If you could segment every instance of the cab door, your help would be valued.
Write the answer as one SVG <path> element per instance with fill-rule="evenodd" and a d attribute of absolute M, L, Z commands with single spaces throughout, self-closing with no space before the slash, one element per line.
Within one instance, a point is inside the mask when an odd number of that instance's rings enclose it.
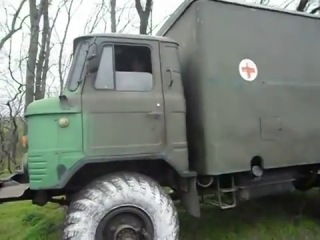
<path fill-rule="evenodd" d="M 188 169 L 188 151 L 186 129 L 186 105 L 181 75 L 180 64 L 177 44 L 172 42 L 161 42 L 161 61 L 163 81 L 163 89 L 165 105 L 166 127 L 167 133 L 166 137 L 168 158 L 176 168 L 180 168 L 182 170 Z"/>
<path fill-rule="evenodd" d="M 160 71 L 159 51 L 159 43 L 155 41 L 139 41 L 139 43 L 132 42 L 128 43 L 123 40 L 118 40 L 114 42 L 106 40 L 99 44 L 98 56 L 100 59 L 98 70 L 93 74 L 89 74 L 85 83 L 82 96 L 84 139 L 84 148 L 87 155 L 92 156 L 141 155 L 139 154 L 160 154 L 164 147 L 165 138 L 164 129 L 164 104 Z M 129 56 L 123 55 L 126 52 L 121 52 L 121 46 L 135 48 L 135 54 L 139 54 L 139 48 L 145 52 L 149 52 L 150 72 L 132 72 L 124 68 L 130 63 L 124 63 Z M 122 55 L 122 60 L 116 56 L 118 53 Z M 124 62 L 120 65 L 120 60 Z"/>

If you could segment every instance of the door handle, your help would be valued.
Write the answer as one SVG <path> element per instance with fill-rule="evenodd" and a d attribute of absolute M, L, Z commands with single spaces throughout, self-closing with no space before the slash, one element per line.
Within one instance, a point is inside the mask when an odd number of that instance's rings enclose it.
<path fill-rule="evenodd" d="M 173 79 L 173 71 L 170 67 L 169 69 L 168 67 L 167 72 L 169 72 L 170 76 L 170 79 L 169 88 L 171 88 L 174 80 Z"/>
<path fill-rule="evenodd" d="M 147 112 L 147 116 L 151 117 L 158 118 L 162 115 L 162 112 L 153 111 L 148 113 Z"/>

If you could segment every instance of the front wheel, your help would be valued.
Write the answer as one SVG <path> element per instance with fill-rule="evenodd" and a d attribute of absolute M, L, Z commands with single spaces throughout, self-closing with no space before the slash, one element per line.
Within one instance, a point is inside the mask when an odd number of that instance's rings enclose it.
<path fill-rule="evenodd" d="M 63 240 L 101 240 L 105 239 L 110 240 L 177 240 L 179 236 L 179 224 L 176 209 L 172 201 L 158 183 L 146 176 L 135 173 L 120 173 L 104 176 L 96 180 L 91 183 L 77 195 L 70 205 L 67 213 L 63 235 Z"/>

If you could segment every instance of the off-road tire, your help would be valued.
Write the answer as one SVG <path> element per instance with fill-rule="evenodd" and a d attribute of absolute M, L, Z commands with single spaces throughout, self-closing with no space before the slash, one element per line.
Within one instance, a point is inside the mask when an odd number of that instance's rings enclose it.
<path fill-rule="evenodd" d="M 153 240 L 178 240 L 179 236 L 179 222 L 176 209 L 171 199 L 158 183 L 146 176 L 135 173 L 118 173 L 104 176 L 92 182 L 76 195 L 69 206 L 65 220 L 63 235 L 63 240 L 95 240 L 96 230 L 100 222 L 106 214 L 116 208 L 124 206 L 132 206 L 144 211 L 149 217 L 153 226 Z"/>

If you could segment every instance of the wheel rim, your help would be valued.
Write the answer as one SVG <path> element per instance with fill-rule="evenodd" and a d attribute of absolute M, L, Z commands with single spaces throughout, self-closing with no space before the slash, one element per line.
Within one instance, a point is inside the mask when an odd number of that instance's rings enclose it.
<path fill-rule="evenodd" d="M 154 231 L 152 222 L 149 216 L 143 211 L 137 208 L 133 207 L 121 207 L 116 209 L 115 209 L 108 213 L 104 217 L 100 222 L 97 229 L 96 234 L 96 239 L 101 240 L 105 239 L 112 240 L 153 240 L 153 231 Z"/>

